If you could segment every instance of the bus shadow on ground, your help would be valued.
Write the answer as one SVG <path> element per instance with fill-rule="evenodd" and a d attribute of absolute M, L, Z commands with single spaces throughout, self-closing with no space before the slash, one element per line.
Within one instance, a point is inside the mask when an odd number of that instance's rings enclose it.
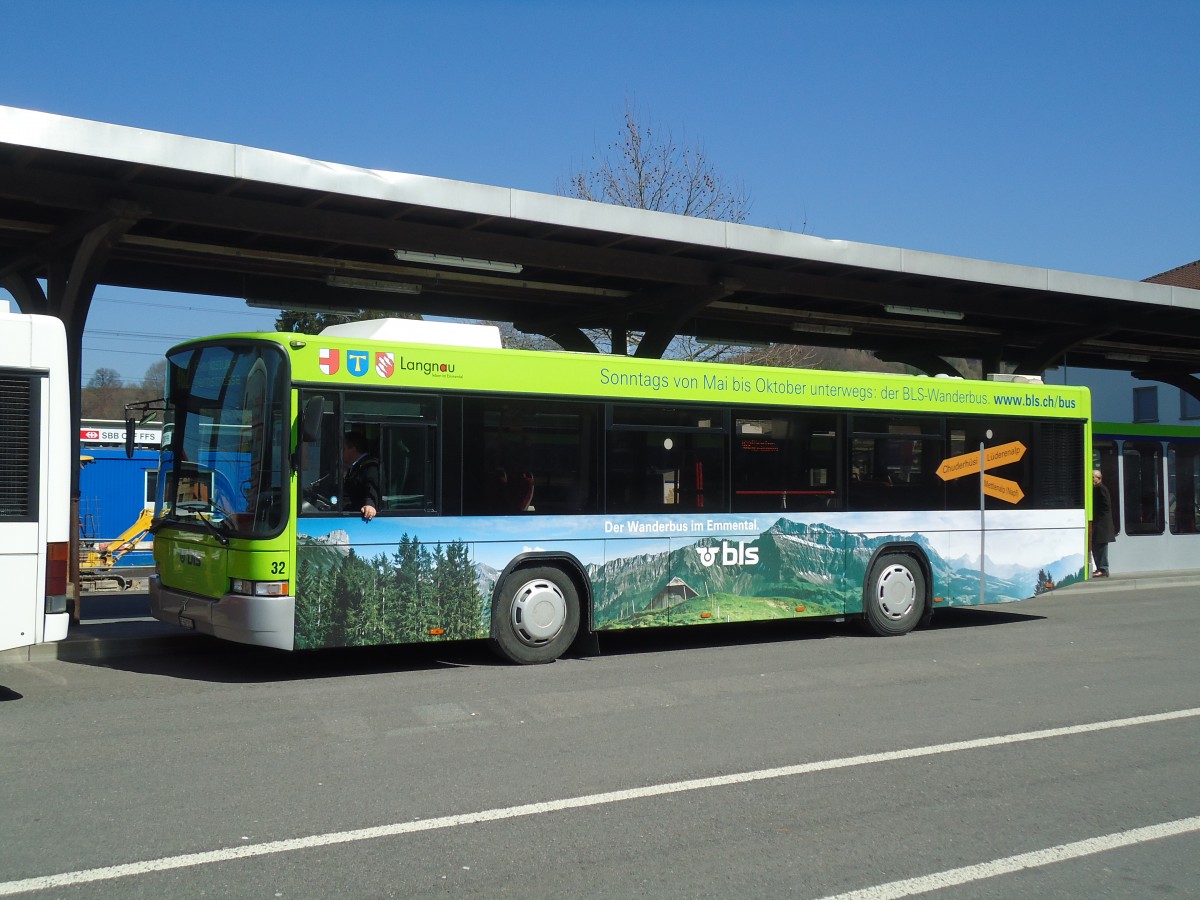
<path fill-rule="evenodd" d="M 881 640 L 869 632 L 860 620 L 848 619 L 842 622 L 822 620 L 800 620 L 729 624 L 715 624 L 689 628 L 667 628 L 608 632 L 599 636 L 601 655 L 663 652 L 705 647 L 739 646 L 773 643 L 837 639 Z M 979 628 L 1041 621 L 1045 616 L 987 607 L 961 607 L 937 610 L 929 626 L 919 630 L 917 634 L 965 628 Z"/>
<path fill-rule="evenodd" d="M 194 635 L 179 652 L 124 656 L 117 658 L 75 660 L 77 664 L 171 678 L 219 683 L 264 683 L 326 679 L 360 675 L 429 671 L 466 667 L 500 666 L 507 665 L 490 652 L 486 642 L 468 641 L 421 645 L 396 645 L 369 647 L 354 647 L 294 652 L 231 643 L 203 635 Z"/>
<path fill-rule="evenodd" d="M 1011 606 L 983 606 L 981 607 L 959 607 L 940 609 L 936 611 L 929 626 L 926 630 L 933 631 L 963 628 L 978 628 L 1002 625 L 1020 624 L 1044 620 L 1047 616 L 1018 611 Z"/>
<path fill-rule="evenodd" d="M 495 655 L 486 641 L 465 641 L 430 644 L 343 648 L 290 652 L 230 643 L 202 635 L 193 635 L 182 652 L 75 661 L 79 664 L 165 677 L 221 683 L 263 683 L 326 679 L 356 675 L 431 671 L 456 668 L 504 668 L 513 665 Z M 694 649 L 730 648 L 788 642 L 803 643 L 833 639 L 882 640 L 868 633 L 858 621 L 784 621 L 709 625 L 693 628 L 664 628 L 602 633 L 594 644 L 597 652 L 575 646 L 565 659 L 585 661 L 595 657 L 668 653 Z M 915 633 L 919 635 L 966 628 L 980 628 L 1036 622 L 1047 617 L 992 607 L 939 609 L 928 627 Z"/>
<path fill-rule="evenodd" d="M 801 622 L 786 620 L 779 621 L 744 623 L 716 623 L 693 627 L 633 629 L 601 633 L 597 636 L 600 656 L 674 652 L 690 649 L 750 646 L 777 643 L 803 642 L 859 635 L 859 631 L 855 624 L 820 621 Z M 592 654 L 578 654 L 584 658 Z"/>

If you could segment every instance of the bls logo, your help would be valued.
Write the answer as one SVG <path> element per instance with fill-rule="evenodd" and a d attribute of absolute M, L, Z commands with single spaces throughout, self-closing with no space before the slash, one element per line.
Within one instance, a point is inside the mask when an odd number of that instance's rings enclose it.
<path fill-rule="evenodd" d="M 735 547 L 722 540 L 720 548 L 714 547 L 699 547 L 695 548 L 701 564 L 706 567 L 710 567 L 716 563 L 719 557 L 721 566 L 749 565 L 754 565 L 759 562 L 758 547 L 749 546 L 743 541 L 738 541 Z"/>

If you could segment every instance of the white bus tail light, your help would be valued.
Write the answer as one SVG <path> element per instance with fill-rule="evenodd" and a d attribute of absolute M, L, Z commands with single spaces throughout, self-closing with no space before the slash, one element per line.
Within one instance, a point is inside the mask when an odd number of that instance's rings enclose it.
<path fill-rule="evenodd" d="M 231 593 L 259 597 L 278 597 L 287 596 L 289 592 L 289 581 L 276 581 L 266 582 L 231 578 Z"/>

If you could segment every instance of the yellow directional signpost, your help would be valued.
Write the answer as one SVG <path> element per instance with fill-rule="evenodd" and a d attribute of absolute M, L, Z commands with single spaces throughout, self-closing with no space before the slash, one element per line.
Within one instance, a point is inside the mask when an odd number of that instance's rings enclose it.
<path fill-rule="evenodd" d="M 1024 497 L 1023 491 L 1018 483 L 1010 480 L 985 474 L 983 478 L 983 490 L 986 495 L 1015 504 L 1019 503 Z"/>
<path fill-rule="evenodd" d="M 1024 495 L 1020 485 L 1013 481 L 985 473 L 994 468 L 1019 461 L 1027 451 L 1025 445 L 1019 441 L 1014 441 L 983 450 L 983 492 L 989 496 L 1015 504 L 1021 501 Z M 981 453 L 973 452 L 948 458 L 942 462 L 936 472 L 944 482 L 980 473 Z"/>
<path fill-rule="evenodd" d="M 979 603 L 986 602 L 984 563 L 986 559 L 985 550 L 984 494 L 1015 505 L 1023 499 L 1024 495 L 1020 485 L 1014 481 L 987 474 L 989 470 L 1019 461 L 1027 451 L 1025 445 L 1018 440 L 988 448 L 981 443 L 979 451 L 946 458 L 937 469 L 938 475 L 944 482 L 970 475 L 981 474 L 980 519 L 980 563 Z M 986 438 L 991 439 L 994 433 L 989 429 L 986 433 Z"/>

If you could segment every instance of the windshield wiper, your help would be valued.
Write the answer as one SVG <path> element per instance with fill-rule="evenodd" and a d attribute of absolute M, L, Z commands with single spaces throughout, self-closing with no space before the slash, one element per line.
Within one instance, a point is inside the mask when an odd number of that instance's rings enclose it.
<path fill-rule="evenodd" d="M 201 521 L 212 533 L 223 546 L 229 546 L 229 539 L 217 525 L 212 521 L 211 516 L 206 516 L 197 510 L 195 517 Z M 222 520 L 223 523 L 228 520 Z"/>

